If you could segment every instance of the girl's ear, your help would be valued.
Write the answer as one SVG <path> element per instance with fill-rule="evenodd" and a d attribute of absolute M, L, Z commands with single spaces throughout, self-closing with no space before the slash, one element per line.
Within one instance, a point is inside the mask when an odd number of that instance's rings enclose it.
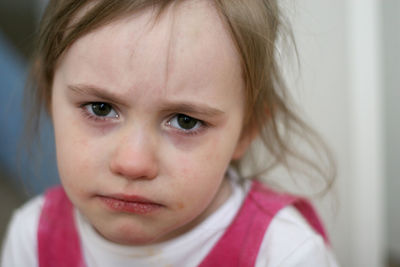
<path fill-rule="evenodd" d="M 241 159 L 241 158 L 246 152 L 253 140 L 257 137 L 258 133 L 258 130 L 254 128 L 257 128 L 255 127 L 251 127 L 251 130 L 249 130 L 245 132 L 243 132 L 237 144 L 232 157 L 232 160 L 236 161 Z"/>

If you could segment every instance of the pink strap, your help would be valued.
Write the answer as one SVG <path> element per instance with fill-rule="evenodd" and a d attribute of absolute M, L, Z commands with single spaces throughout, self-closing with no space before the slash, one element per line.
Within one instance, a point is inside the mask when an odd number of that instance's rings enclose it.
<path fill-rule="evenodd" d="M 73 211 L 73 207 L 64 191 L 60 186 L 47 191 L 45 195 L 45 200 L 39 222 L 38 233 L 38 259 L 40 267 L 52 267 L 56 266 L 61 267 L 83 267 L 85 264 L 81 252 L 80 240 L 75 225 Z"/>
<path fill-rule="evenodd" d="M 280 194 L 267 188 L 259 182 L 254 181 L 250 190 L 236 218 L 212 250 L 199 266 L 201 267 L 226 266 L 251 267 L 255 265 L 257 255 L 266 231 L 272 219 L 280 209 L 288 205 L 294 205 L 316 231 L 321 234 L 327 243 L 329 243 L 327 236 L 320 221 L 311 205 L 304 199 L 285 194 Z"/>

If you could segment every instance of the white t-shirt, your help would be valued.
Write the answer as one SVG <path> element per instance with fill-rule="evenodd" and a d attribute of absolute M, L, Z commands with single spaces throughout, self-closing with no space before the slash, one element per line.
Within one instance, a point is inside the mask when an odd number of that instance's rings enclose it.
<path fill-rule="evenodd" d="M 139 266 L 143 267 L 158 266 L 179 266 L 186 267 L 197 266 L 211 250 L 233 220 L 241 205 L 249 188 L 249 182 L 244 188 L 232 180 L 232 193 L 228 200 L 215 212 L 194 229 L 172 240 L 153 245 L 135 247 L 131 247 L 114 244 L 106 240 L 95 231 L 82 214 L 75 210 L 75 220 L 82 243 L 83 253 L 87 266 L 93 267 L 110 266 Z M 334 267 L 338 266 L 330 249 L 324 242 L 323 238 L 319 235 L 308 225 L 303 217 L 292 207 L 285 207 L 273 219 L 263 239 L 256 262 L 256 267 L 275 266 L 289 267 L 294 266 L 320 267 L 329 266 Z M 12 218 L 3 247 L 1 262 L 1 267 L 28 266 L 38 266 L 36 248 L 37 250 L 37 229 L 41 210 L 44 200 L 43 196 L 37 196 L 15 212 Z"/>

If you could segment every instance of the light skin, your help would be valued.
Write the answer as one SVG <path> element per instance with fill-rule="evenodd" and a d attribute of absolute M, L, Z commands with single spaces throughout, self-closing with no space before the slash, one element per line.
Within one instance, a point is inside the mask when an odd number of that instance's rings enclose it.
<path fill-rule="evenodd" d="M 180 6 L 169 8 L 155 21 L 153 10 L 146 10 L 102 27 L 82 37 L 73 44 L 60 61 L 54 77 L 51 110 L 55 133 L 58 165 L 61 181 L 71 201 L 103 237 L 112 242 L 125 245 L 141 245 L 161 242 L 180 235 L 200 223 L 222 205 L 230 195 L 230 185 L 224 177 L 229 163 L 243 155 L 249 143 L 242 131 L 245 105 L 244 89 L 239 57 L 225 25 L 209 1 L 186 1 Z M 112 210 L 101 200 L 101 196 L 109 196 L 114 194 L 136 195 L 157 204 L 157 209 L 148 213 L 128 212 Z"/>

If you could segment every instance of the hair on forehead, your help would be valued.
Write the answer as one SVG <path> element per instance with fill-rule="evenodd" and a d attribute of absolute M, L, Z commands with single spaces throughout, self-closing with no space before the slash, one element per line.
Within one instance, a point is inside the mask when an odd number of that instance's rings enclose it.
<path fill-rule="evenodd" d="M 84 35 L 96 29 L 126 16 L 132 16 L 136 13 L 151 8 L 154 12 L 154 18 L 157 19 L 168 6 L 182 1 L 166 0 L 139 0 L 135 1 L 117 0 L 100 1 L 102 0 L 90 1 L 85 0 L 81 1 L 69 1 L 70 5 L 62 4 L 63 0 L 51 1 L 46 11 L 56 16 L 51 20 L 57 20 L 57 24 L 54 29 L 58 35 L 59 43 L 54 43 L 56 50 L 55 57 L 58 58 L 71 44 Z M 41 34 L 53 34 L 50 32 L 44 32 Z"/>

